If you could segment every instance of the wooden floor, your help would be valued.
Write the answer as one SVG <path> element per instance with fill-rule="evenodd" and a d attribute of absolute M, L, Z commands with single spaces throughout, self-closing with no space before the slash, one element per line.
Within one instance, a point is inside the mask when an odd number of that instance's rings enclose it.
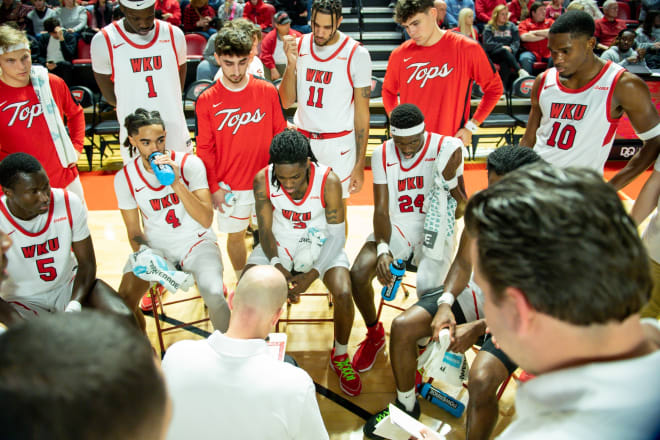
<path fill-rule="evenodd" d="M 371 414 L 379 411 L 395 398 L 395 388 L 387 351 L 381 352 L 372 370 L 362 374 L 363 390 L 360 396 L 352 398 L 342 393 L 338 386 L 338 379 L 329 367 L 329 356 L 333 338 L 333 323 L 313 324 L 286 324 L 280 329 L 288 334 L 287 352 L 308 372 L 316 383 Z M 98 276 L 117 289 L 120 281 L 121 271 L 130 250 L 119 210 L 107 211 L 89 211 L 89 222 L 98 264 Z M 318 395 L 319 405 L 331 439 L 362 439 L 362 428 L 364 420 L 349 409 L 322 395 Z M 353 260 L 371 229 L 373 206 L 350 206 L 348 213 L 349 232 L 346 248 L 349 258 Z M 458 419 L 426 401 L 421 401 L 422 422 L 447 434 L 448 439 L 464 439 L 465 416 Z M 292 317 L 301 315 L 308 316 L 331 317 L 331 311 L 324 297 L 307 297 L 299 304 L 292 306 L 289 311 Z M 190 321 L 206 315 L 202 301 L 191 301 L 166 308 L 168 317 L 184 321 Z M 516 385 L 512 383 L 507 389 L 500 403 L 501 416 L 496 429 L 496 433 L 505 427 L 513 413 L 513 398 Z M 224 278 L 227 288 L 230 292 L 235 286 L 235 276 L 226 255 L 226 235 L 217 233 L 223 254 Z M 367 331 L 358 310 L 349 342 L 349 355 L 353 354 Z M 165 346 L 184 339 L 199 339 L 203 337 L 188 330 L 179 329 L 165 334 Z M 385 307 L 382 319 L 388 335 L 391 321 L 399 311 Z M 153 318 L 147 316 L 148 334 L 155 348 L 159 350 Z M 401 292 L 395 302 L 408 307 L 416 301 L 414 289 L 408 299 Z M 166 298 L 182 298 L 197 294 L 192 290 L 186 293 L 167 294 Z M 202 323 L 199 328 L 208 332 L 213 331 L 209 323 Z M 317 281 L 310 290 L 324 291 L 322 284 Z M 468 360 L 472 359 L 474 354 L 468 354 Z"/>

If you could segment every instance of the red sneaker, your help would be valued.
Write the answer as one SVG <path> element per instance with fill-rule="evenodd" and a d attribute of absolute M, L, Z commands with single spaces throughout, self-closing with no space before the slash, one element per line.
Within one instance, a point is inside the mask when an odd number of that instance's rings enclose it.
<path fill-rule="evenodd" d="M 148 312 L 152 310 L 153 306 L 151 296 L 148 290 L 144 295 L 140 301 L 139 306 L 143 311 Z M 156 285 L 152 287 L 158 289 L 160 294 L 164 293 L 164 289 L 161 285 Z M 156 306 L 159 305 L 158 301 L 159 295 L 156 295 Z"/>
<path fill-rule="evenodd" d="M 360 394 L 362 386 L 359 375 L 353 368 L 347 353 L 339 356 L 334 356 L 334 347 L 331 352 L 331 353 L 330 365 L 332 369 L 339 377 L 339 384 L 342 391 L 348 395 L 353 397 Z"/>
<path fill-rule="evenodd" d="M 353 358 L 352 366 L 359 372 L 365 372 L 372 368 L 375 362 L 378 352 L 384 348 L 385 344 L 385 332 L 382 323 L 378 322 L 376 326 L 368 329 L 367 336 L 361 343 Z"/>

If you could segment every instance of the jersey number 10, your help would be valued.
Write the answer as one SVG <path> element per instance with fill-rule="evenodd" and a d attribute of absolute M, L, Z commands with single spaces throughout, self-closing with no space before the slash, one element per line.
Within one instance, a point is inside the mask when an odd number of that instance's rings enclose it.
<path fill-rule="evenodd" d="M 575 126 L 568 124 L 561 128 L 562 124 L 559 122 L 554 122 L 553 124 L 551 133 L 547 141 L 547 145 L 551 147 L 555 147 L 556 145 L 559 149 L 566 150 L 572 148 L 575 139 L 576 131 Z"/>

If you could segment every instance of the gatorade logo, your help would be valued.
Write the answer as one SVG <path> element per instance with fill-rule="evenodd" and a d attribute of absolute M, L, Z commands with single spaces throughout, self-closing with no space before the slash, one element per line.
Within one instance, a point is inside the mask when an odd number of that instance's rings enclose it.
<path fill-rule="evenodd" d="M 434 388 L 433 387 L 429 387 L 429 389 L 428 393 L 431 397 L 439 400 L 440 401 L 453 409 L 457 409 L 459 404 L 455 401 L 446 397 L 446 396 L 441 393 Z"/>

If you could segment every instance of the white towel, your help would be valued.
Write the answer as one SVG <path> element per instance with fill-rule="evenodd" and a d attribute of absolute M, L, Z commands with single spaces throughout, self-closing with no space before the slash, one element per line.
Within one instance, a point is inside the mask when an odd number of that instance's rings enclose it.
<path fill-rule="evenodd" d="M 68 168 L 72 164 L 76 164 L 78 159 L 78 153 L 72 143 L 52 94 L 49 81 L 48 71 L 45 67 L 39 66 L 32 66 L 30 74 L 30 79 L 38 99 L 41 104 L 43 114 L 45 118 L 61 164 L 64 168 Z"/>
<path fill-rule="evenodd" d="M 135 275 L 144 280 L 153 282 L 157 282 L 166 288 L 170 292 L 175 293 L 180 289 L 186 291 L 191 287 L 194 282 L 192 275 L 188 273 L 176 270 L 172 264 L 156 251 L 144 245 L 142 245 L 138 251 L 131 255 L 132 270 Z"/>

